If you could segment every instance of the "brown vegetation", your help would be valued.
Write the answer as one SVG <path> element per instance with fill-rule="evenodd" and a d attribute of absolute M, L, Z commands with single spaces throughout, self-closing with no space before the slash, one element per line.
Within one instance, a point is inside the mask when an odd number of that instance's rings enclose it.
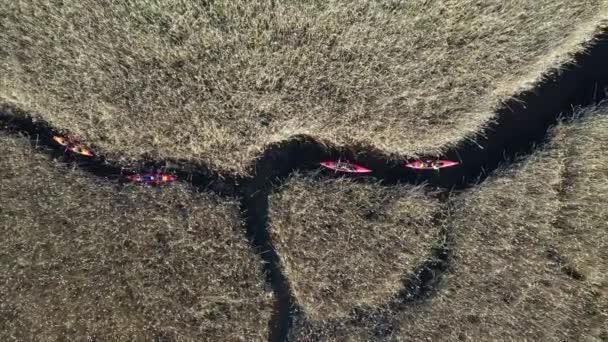
<path fill-rule="evenodd" d="M 608 107 L 585 110 L 587 117 L 580 122 L 562 124 L 553 130 L 550 143 L 526 160 L 500 171 L 484 183 L 465 193 L 452 203 L 449 227 L 454 238 L 454 257 L 452 269 L 446 275 L 433 298 L 393 314 L 392 320 L 399 321 L 400 328 L 390 333 L 388 337 L 379 338 L 371 329 L 362 329 L 366 324 L 339 321 L 331 323 L 299 321 L 292 333 L 293 341 L 373 341 L 377 340 L 400 341 L 487 341 L 491 340 L 512 341 L 602 341 L 608 339 L 608 253 L 608 208 L 603 204 L 608 198 L 608 155 L 604 147 L 608 145 Z"/>
<path fill-rule="evenodd" d="M 0 192 L 2 199 L 0 212 L 0 340 L 7 341 L 256 341 L 266 341 L 273 297 L 265 288 L 259 259 L 252 254 L 245 239 L 235 203 L 206 194 L 194 194 L 181 185 L 170 186 L 162 189 L 132 186 L 121 188 L 106 184 L 33 152 L 25 140 L 0 136 Z"/>
<path fill-rule="evenodd" d="M 608 17 L 608 0 L 475 0 L 349 1 L 137 0 L 119 3 L 89 0 L 0 1 L 0 107 L 20 109 L 72 133 L 111 159 L 180 158 L 207 162 L 215 170 L 241 174 L 267 145 L 303 133 L 331 144 L 360 144 L 407 156 L 440 153 L 464 138 L 474 139 L 502 101 L 531 86 L 550 70 L 571 61 L 571 53 L 583 50 Z M 309 174 L 293 174 L 280 190 L 269 197 L 269 229 L 292 293 L 303 310 L 292 331 L 291 341 L 530 340 L 546 341 L 608 340 L 608 156 L 608 106 L 586 109 L 586 119 L 560 125 L 552 131 L 551 141 L 527 159 L 501 169 L 492 177 L 444 205 L 418 187 L 353 181 L 347 178 L 325 179 Z M 273 297 L 265 288 L 260 261 L 247 246 L 236 203 L 208 194 L 194 194 L 181 184 L 160 189 L 132 186 L 116 187 L 33 152 L 25 140 L 0 134 L 0 340 L 266 341 Z M 433 297 L 393 313 L 388 303 L 402 287 L 402 280 L 426 259 L 445 228 L 454 239 L 452 264 Z M 353 318 L 354 308 L 365 308 L 370 315 Z M 379 322 L 395 328 L 379 333 Z M 450 220 L 439 222 L 432 219 L 441 213 Z"/>
<path fill-rule="evenodd" d="M 608 209 L 600 203 L 608 200 L 608 154 L 600 148 L 608 143 L 608 118 L 592 117 L 581 123 L 561 126 L 554 130 L 551 143 L 528 160 L 498 174 L 492 179 L 463 196 L 453 216 L 452 228 L 456 237 L 455 269 L 446 279 L 437 297 L 428 303 L 408 312 L 402 324 L 400 338 L 408 340 L 426 337 L 431 339 L 480 341 L 485 340 L 586 341 L 607 339 L 608 305 L 608 280 L 606 269 L 608 262 Z"/>
<path fill-rule="evenodd" d="M 358 183 L 345 178 L 317 180 L 303 174 L 294 174 L 280 191 L 269 198 L 269 227 L 273 241 L 297 302 L 303 307 L 305 316 L 315 320 L 329 319 L 347 315 L 356 306 L 376 306 L 388 301 L 402 286 L 402 279 L 430 257 L 432 245 L 439 239 L 439 228 L 433 225 L 433 218 L 439 208 L 438 201 L 425 196 L 421 188 L 409 186 L 382 186 L 376 183 Z"/>
<path fill-rule="evenodd" d="M 142 155 L 205 160 L 217 169 L 241 173 L 265 145 L 302 133 L 335 143 L 361 143 L 401 154 L 437 153 L 466 136 L 471 136 L 489 120 L 496 105 L 534 82 L 550 67 L 557 67 L 569 59 L 568 52 L 580 51 L 607 13 L 605 0 L 515 0 L 490 2 L 477 0 L 413 1 L 354 1 L 350 2 L 304 1 L 202 1 L 182 0 L 169 2 L 142 0 L 108 4 L 92 0 L 0 1 L 0 101 L 11 103 L 81 137 L 114 159 L 138 157 Z"/>

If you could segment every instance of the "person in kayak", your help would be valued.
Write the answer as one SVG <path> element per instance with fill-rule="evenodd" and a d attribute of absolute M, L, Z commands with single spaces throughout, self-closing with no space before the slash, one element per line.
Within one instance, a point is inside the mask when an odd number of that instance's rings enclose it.
<path fill-rule="evenodd" d="M 339 161 L 336 162 L 335 167 L 336 169 L 341 170 L 352 172 L 354 169 L 351 165 L 350 163 L 344 162 L 343 162 L 339 160 Z"/>
<path fill-rule="evenodd" d="M 438 169 L 441 167 L 442 163 L 438 160 L 434 160 L 430 161 L 420 161 L 420 168 L 429 168 Z"/>

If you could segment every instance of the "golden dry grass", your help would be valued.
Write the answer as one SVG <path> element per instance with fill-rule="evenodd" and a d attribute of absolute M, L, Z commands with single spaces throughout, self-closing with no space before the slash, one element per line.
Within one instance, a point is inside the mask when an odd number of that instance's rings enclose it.
<path fill-rule="evenodd" d="M 568 52 L 580 51 L 607 14 L 605 0 L 532 0 L 484 1 L 480 0 L 350 1 L 243 1 L 141 0 L 118 3 L 91 0 L 43 1 L 1 1 L 0 8 L 0 99 L 48 120 L 55 126 L 69 130 L 113 158 L 137 158 L 144 153 L 154 156 L 205 160 L 216 169 L 240 173 L 267 144 L 305 133 L 335 143 L 361 143 L 402 154 L 435 153 L 474 133 L 489 120 L 496 105 L 540 78 L 544 72 L 569 60 Z"/>
<path fill-rule="evenodd" d="M 0 341 L 266 341 L 273 297 L 265 288 L 259 259 L 252 254 L 245 238 L 236 203 L 205 194 L 193 194 L 180 184 L 159 189 L 130 186 L 120 189 L 60 165 L 33 151 L 25 139 L 0 136 L 0 192 L 2 199 L 0 209 Z"/>
<path fill-rule="evenodd" d="M 567 257 L 574 267 L 584 275 L 590 283 L 608 289 L 608 207 L 605 203 L 608 199 L 608 154 L 606 150 L 608 143 L 608 120 L 606 116 L 608 112 L 608 107 L 586 109 L 585 115 L 591 116 L 581 124 L 572 125 L 568 130 L 567 147 L 562 150 L 564 161 L 560 170 L 562 181 L 558 189 L 561 201 L 558 213 L 554 225 L 556 231 L 551 238 L 557 249 Z"/>
<path fill-rule="evenodd" d="M 608 263 L 608 208 L 603 204 L 608 198 L 608 155 L 603 147 L 608 145 L 608 118 L 592 116 L 581 123 L 561 126 L 554 130 L 551 144 L 518 167 L 500 173 L 487 183 L 466 194 L 453 222 L 456 239 L 456 269 L 447 278 L 440 294 L 429 303 L 409 313 L 403 324 L 400 338 L 406 340 L 424 337 L 446 340 L 471 340 L 599 341 L 608 339 L 608 277 L 606 272 Z M 585 278 L 577 280 L 568 275 L 574 270 Z M 608 108 L 602 108 L 601 112 L 608 115 Z"/>
<path fill-rule="evenodd" d="M 302 307 L 306 316 L 314 320 L 330 319 L 347 315 L 356 306 L 375 306 L 387 302 L 402 286 L 402 279 L 430 257 L 432 246 L 439 238 L 439 229 L 431 223 L 439 207 L 438 201 L 425 196 L 421 188 L 408 186 L 385 187 L 378 184 L 361 184 L 345 178 L 317 180 L 303 174 L 294 174 L 280 190 L 269 198 L 269 227 L 274 246 L 281 258 L 281 264 L 289 281 L 296 300 Z"/>
<path fill-rule="evenodd" d="M 453 267 L 440 284 L 438 293 L 431 299 L 400 312 L 395 312 L 393 319 L 400 321 L 400 328 L 385 338 L 380 338 L 369 329 L 345 321 L 312 323 L 299 322 L 292 333 L 292 341 L 400 341 L 602 341 L 608 340 L 608 207 L 604 205 L 608 197 L 608 154 L 605 149 L 608 144 L 608 107 L 586 109 L 587 117 L 579 122 L 560 125 L 552 131 L 551 142 L 526 160 L 501 170 L 487 181 L 464 194 L 452 204 L 450 228 L 455 240 Z"/>

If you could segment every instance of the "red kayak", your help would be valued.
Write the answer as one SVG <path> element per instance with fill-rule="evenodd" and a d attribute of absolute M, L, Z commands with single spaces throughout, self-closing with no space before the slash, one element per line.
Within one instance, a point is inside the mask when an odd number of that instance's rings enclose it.
<path fill-rule="evenodd" d="M 337 161 L 328 161 L 320 162 L 320 165 L 336 172 L 355 173 L 368 173 L 373 171 L 362 166 L 355 164 L 339 160 Z"/>
<path fill-rule="evenodd" d="M 150 173 L 138 174 L 126 176 L 126 178 L 135 183 L 141 183 L 151 185 L 159 185 L 165 183 L 169 183 L 174 181 L 178 178 L 172 175 L 159 172 L 154 173 Z"/>
<path fill-rule="evenodd" d="M 444 168 L 451 167 L 459 164 L 458 162 L 447 160 L 418 160 L 416 161 L 406 162 L 405 166 L 409 168 L 420 170 L 438 170 Z"/>

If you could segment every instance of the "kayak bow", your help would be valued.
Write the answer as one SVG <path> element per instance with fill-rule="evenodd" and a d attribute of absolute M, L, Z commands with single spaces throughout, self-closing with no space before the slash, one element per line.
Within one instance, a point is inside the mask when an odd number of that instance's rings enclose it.
<path fill-rule="evenodd" d="M 68 146 L 69 143 L 67 139 L 63 137 L 54 135 L 52 139 L 57 143 L 60 145 L 65 147 Z"/>

